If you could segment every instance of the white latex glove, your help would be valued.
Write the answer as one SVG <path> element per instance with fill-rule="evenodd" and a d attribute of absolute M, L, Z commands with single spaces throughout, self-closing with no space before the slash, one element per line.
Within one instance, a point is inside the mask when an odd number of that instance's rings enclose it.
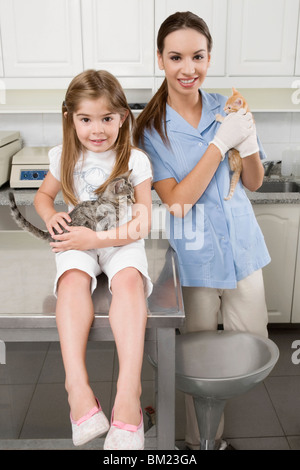
<path fill-rule="evenodd" d="M 255 153 L 259 151 L 259 148 L 257 140 L 256 128 L 255 124 L 254 124 L 252 132 L 248 137 L 235 147 L 235 149 L 239 151 L 241 158 L 244 158 Z"/>
<path fill-rule="evenodd" d="M 249 111 L 247 114 L 243 108 L 237 112 L 228 114 L 225 118 L 218 130 L 214 138 L 210 143 L 211 143 L 218 147 L 221 153 L 223 160 L 226 153 L 229 149 L 234 148 L 249 136 L 253 131 L 254 122 L 253 121 L 252 115 Z"/>

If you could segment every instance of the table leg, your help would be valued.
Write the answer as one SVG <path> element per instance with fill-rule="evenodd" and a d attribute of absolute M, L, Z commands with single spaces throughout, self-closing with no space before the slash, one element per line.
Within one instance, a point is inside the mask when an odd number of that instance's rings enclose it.
<path fill-rule="evenodd" d="M 159 450 L 174 450 L 175 446 L 175 328 L 157 328 L 157 335 L 157 412 L 156 416 L 157 420 L 157 446 Z"/>
<path fill-rule="evenodd" d="M 4 341 L 0 340 L 0 364 L 6 364 L 6 349 Z"/>

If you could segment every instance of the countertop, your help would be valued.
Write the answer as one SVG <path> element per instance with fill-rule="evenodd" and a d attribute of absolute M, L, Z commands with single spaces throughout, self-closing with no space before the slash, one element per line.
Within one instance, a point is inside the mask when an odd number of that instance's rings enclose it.
<path fill-rule="evenodd" d="M 249 199 L 252 204 L 300 204 L 300 193 L 269 193 L 251 192 L 246 189 L 246 193 Z"/>
<path fill-rule="evenodd" d="M 32 205 L 35 195 L 37 191 L 37 188 L 33 189 L 23 188 L 25 189 L 17 188 L 11 189 L 8 182 L 0 188 L 0 206 L 4 206 L 9 205 L 8 193 L 13 191 L 17 205 L 22 206 L 27 206 Z M 154 205 L 161 205 L 162 203 L 159 197 L 156 192 L 152 189 L 152 201 Z M 64 203 L 64 201 L 61 193 L 58 194 L 54 202 L 59 205 Z"/>
<path fill-rule="evenodd" d="M 252 204 L 300 204 L 300 193 L 267 193 L 251 192 L 246 190 L 247 195 Z M 37 189 L 13 189 L 17 205 L 21 206 L 28 205 L 32 205 Z M 0 188 L 0 206 L 4 206 L 9 205 L 8 200 L 8 192 L 12 190 L 7 183 Z M 152 190 L 152 201 L 154 206 L 162 205 L 160 198 L 154 190 Z M 55 204 L 64 204 L 64 202 L 61 193 L 56 196 Z M 276 178 L 276 181 L 300 181 L 290 178 Z M 266 181 L 272 180 L 275 181 L 275 178 L 265 178 Z"/>
<path fill-rule="evenodd" d="M 37 191 L 37 188 L 33 189 L 23 188 L 25 189 L 19 188 L 11 189 L 8 183 L 7 183 L 0 188 L 0 206 L 4 206 L 9 205 L 8 197 L 8 193 L 11 191 L 14 193 L 16 202 L 18 206 L 27 206 L 32 205 L 35 195 Z M 154 205 L 162 205 L 161 201 L 156 192 L 153 189 L 152 194 L 152 200 Z M 64 201 L 61 193 L 58 194 L 54 202 L 59 205 L 64 203 Z"/>

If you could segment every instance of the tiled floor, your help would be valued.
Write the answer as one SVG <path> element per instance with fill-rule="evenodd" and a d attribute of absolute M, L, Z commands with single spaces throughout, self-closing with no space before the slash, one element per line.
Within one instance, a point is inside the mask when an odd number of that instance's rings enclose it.
<path fill-rule="evenodd" d="M 10 443 L 12 439 L 24 440 L 31 439 L 70 439 L 71 435 L 68 404 L 64 386 L 64 373 L 58 343 L 6 343 L 7 354 L 6 365 L 0 365 L 0 448 L 5 448 L 5 442 Z M 298 348 L 300 352 L 300 329 L 277 329 L 270 329 L 270 338 L 274 340 L 280 350 L 280 359 L 268 378 L 246 394 L 228 401 L 225 411 L 225 426 L 224 437 L 228 439 L 236 449 L 300 449 L 300 364 L 292 363 L 292 353 L 298 360 L 297 350 L 292 348 L 293 341 L 299 340 Z M 113 402 L 118 368 L 114 342 L 88 343 L 87 362 L 90 379 L 95 393 L 100 399 L 105 412 L 109 416 Z M 154 371 L 145 358 L 142 375 L 143 387 L 142 406 L 154 406 Z M 181 449 L 184 437 L 184 403 L 182 394 L 178 392 L 176 411 L 176 438 Z"/>
<path fill-rule="evenodd" d="M 269 329 L 269 336 L 277 345 L 280 351 L 280 358 L 270 375 L 260 384 L 243 396 L 238 397 L 229 401 L 225 411 L 225 435 L 236 449 L 288 450 L 300 450 L 300 364 L 293 363 L 292 356 L 294 352 L 295 363 L 300 361 L 297 352 L 300 347 L 300 329 Z M 298 340 L 298 346 L 292 344 Z"/>

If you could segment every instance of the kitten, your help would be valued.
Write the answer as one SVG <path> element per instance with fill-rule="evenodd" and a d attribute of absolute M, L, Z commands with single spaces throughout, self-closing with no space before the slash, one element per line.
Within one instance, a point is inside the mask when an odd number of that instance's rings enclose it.
<path fill-rule="evenodd" d="M 104 192 L 100 194 L 96 200 L 79 202 L 69 214 L 72 220 L 66 223 L 70 226 L 84 226 L 93 230 L 101 231 L 110 229 L 116 227 L 117 223 L 127 211 L 127 204 L 132 204 L 135 202 L 134 195 L 134 190 L 129 180 L 132 169 L 123 175 L 114 179 L 107 187 Z M 41 230 L 34 226 L 24 218 L 17 207 L 13 193 L 9 192 L 9 198 L 10 208 L 12 217 L 19 227 L 40 239 L 47 241 L 54 241 L 48 231 Z M 64 233 L 68 232 L 60 225 Z M 54 228 L 54 233 L 58 233 Z"/>
<path fill-rule="evenodd" d="M 223 199 L 230 200 L 234 193 L 235 188 L 239 180 L 242 169 L 242 160 L 239 153 L 236 149 L 230 149 L 228 152 L 228 159 L 231 171 L 233 171 L 229 192 L 228 196 Z M 239 109 L 244 108 L 248 113 L 249 108 L 247 103 L 243 96 L 234 88 L 232 88 L 233 93 L 231 97 L 230 96 L 225 105 L 224 110 L 227 114 L 238 111 Z M 215 119 L 219 122 L 222 122 L 224 120 L 224 116 L 217 114 Z"/>

